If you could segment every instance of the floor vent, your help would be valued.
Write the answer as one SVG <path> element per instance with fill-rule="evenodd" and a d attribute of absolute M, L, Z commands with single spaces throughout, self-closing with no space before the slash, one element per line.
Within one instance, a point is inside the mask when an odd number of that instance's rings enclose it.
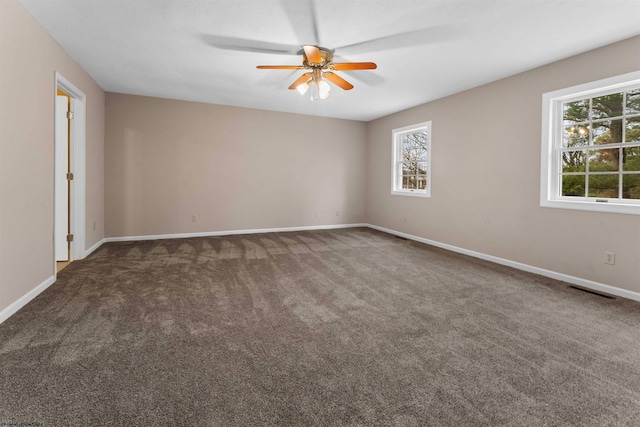
<path fill-rule="evenodd" d="M 572 285 L 569 285 L 570 288 L 576 289 L 580 291 L 596 295 L 604 298 L 611 299 L 615 299 L 615 297 L 610 295 L 605 294 L 592 290 Z"/>

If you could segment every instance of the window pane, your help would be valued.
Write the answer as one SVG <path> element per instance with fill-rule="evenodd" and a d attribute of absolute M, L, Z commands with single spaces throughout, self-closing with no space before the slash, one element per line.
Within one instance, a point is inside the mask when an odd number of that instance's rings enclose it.
<path fill-rule="evenodd" d="M 426 174 L 426 163 L 410 162 L 406 162 L 402 163 L 402 174 L 405 175 L 411 175 Z M 420 165 L 425 165 L 423 166 Z"/>
<path fill-rule="evenodd" d="M 615 120 L 599 122 L 593 124 L 593 144 L 598 145 L 613 143 L 618 143 L 622 142 L 622 119 L 619 120 Z"/>
<path fill-rule="evenodd" d="M 404 159 L 409 159 L 409 157 L 408 157 L 412 151 L 416 148 L 412 141 L 406 138 L 408 137 L 404 136 L 402 138 L 402 146 L 401 144 L 402 150 L 402 154 Z"/>
<path fill-rule="evenodd" d="M 562 175 L 562 196 L 574 196 L 585 197 L 585 175 Z"/>
<path fill-rule="evenodd" d="M 427 153 L 427 141 L 425 137 L 427 133 L 419 132 L 415 133 L 402 135 L 402 140 L 403 160 L 422 160 L 426 159 Z"/>
<path fill-rule="evenodd" d="M 631 148 L 623 148 L 623 171 L 640 171 L 640 147 L 633 147 Z"/>
<path fill-rule="evenodd" d="M 586 155 L 585 151 L 570 151 L 562 153 L 562 172 L 566 173 L 571 172 L 585 172 L 586 168 Z"/>
<path fill-rule="evenodd" d="M 617 93 L 594 98 L 592 99 L 592 118 L 595 119 L 621 116 L 623 109 L 623 93 Z"/>
<path fill-rule="evenodd" d="M 416 189 L 416 177 L 414 176 L 403 176 L 402 180 L 403 180 L 402 188 L 405 189 Z"/>
<path fill-rule="evenodd" d="M 566 125 L 574 123 L 588 121 L 589 104 L 588 99 L 571 102 L 563 104 L 563 116 L 564 124 Z"/>
<path fill-rule="evenodd" d="M 417 164 L 417 174 L 420 175 L 426 175 L 427 173 L 427 163 L 425 162 L 421 162 Z"/>
<path fill-rule="evenodd" d="M 563 136 L 563 147 L 569 148 L 570 147 L 579 147 L 588 145 L 588 125 L 573 125 L 564 127 Z"/>
<path fill-rule="evenodd" d="M 417 183 L 418 189 L 423 190 L 427 187 L 426 186 L 427 181 L 426 176 L 418 176 L 417 179 Z"/>
<path fill-rule="evenodd" d="M 618 174 L 609 174 L 605 175 L 589 175 L 589 197 L 614 198 L 618 198 L 618 187 L 619 181 Z"/>
<path fill-rule="evenodd" d="M 626 119 L 625 133 L 625 142 L 636 142 L 640 141 L 640 116 L 635 117 L 631 117 Z"/>
<path fill-rule="evenodd" d="M 627 92 L 626 114 L 633 114 L 640 113 L 640 89 L 634 89 Z"/>
<path fill-rule="evenodd" d="M 420 148 L 413 147 L 411 148 L 405 148 L 403 151 L 403 160 L 408 161 L 414 161 L 425 160 L 427 155 L 426 150 L 424 150 Z"/>
<path fill-rule="evenodd" d="M 623 174 L 623 199 L 640 199 L 640 174 Z"/>
<path fill-rule="evenodd" d="M 402 136 L 402 143 L 408 145 L 418 147 L 426 148 L 427 140 L 427 132 L 416 132 L 414 133 L 406 134 Z"/>
<path fill-rule="evenodd" d="M 426 148 L 427 143 L 428 139 L 428 135 L 426 131 L 419 131 L 421 132 L 416 132 L 408 135 L 414 142 L 414 144 L 423 148 Z"/>
<path fill-rule="evenodd" d="M 610 149 L 590 150 L 589 155 L 589 168 L 590 172 L 596 172 L 619 171 L 619 156 L 620 150 L 616 148 L 614 149 Z"/>

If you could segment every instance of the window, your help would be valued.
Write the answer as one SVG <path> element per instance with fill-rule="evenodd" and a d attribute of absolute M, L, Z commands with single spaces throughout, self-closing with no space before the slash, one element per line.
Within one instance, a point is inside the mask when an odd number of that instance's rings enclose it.
<path fill-rule="evenodd" d="M 542 167 L 541 178 L 541 206 L 635 214 L 640 214 L 640 71 L 544 94 L 543 99 Z"/>
<path fill-rule="evenodd" d="M 392 194 L 401 195 L 430 197 L 430 184 L 431 132 L 431 122 L 422 123 L 393 130 L 393 152 L 392 157 L 393 161 L 392 172 Z"/>

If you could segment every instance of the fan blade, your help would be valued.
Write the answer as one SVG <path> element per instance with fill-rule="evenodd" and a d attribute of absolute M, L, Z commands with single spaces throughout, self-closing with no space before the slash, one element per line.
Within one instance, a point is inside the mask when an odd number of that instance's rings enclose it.
<path fill-rule="evenodd" d="M 376 64 L 371 62 L 354 62 L 350 63 L 333 63 L 333 70 L 357 70 L 374 69 L 378 68 Z"/>
<path fill-rule="evenodd" d="M 261 69 L 272 69 L 291 70 L 296 70 L 304 68 L 305 67 L 299 66 L 278 65 L 261 65 L 256 67 L 256 68 Z"/>
<path fill-rule="evenodd" d="M 291 84 L 288 89 L 292 90 L 296 89 L 298 85 L 305 83 L 311 79 L 311 73 L 305 73 L 302 75 Z"/>
<path fill-rule="evenodd" d="M 305 55 L 310 62 L 317 63 L 322 63 L 322 57 L 321 57 L 319 49 L 315 46 L 308 45 L 304 45 L 303 48 Z"/>
<path fill-rule="evenodd" d="M 336 74 L 335 74 L 331 72 L 325 72 L 324 75 L 325 78 L 338 86 L 345 90 L 351 90 L 354 86 L 348 82 Z"/>
<path fill-rule="evenodd" d="M 291 55 L 296 55 L 299 50 L 299 45 L 290 45 L 268 42 L 257 40 L 229 37 L 206 34 L 202 36 L 203 41 L 208 45 L 219 49 L 270 54 Z"/>
<path fill-rule="evenodd" d="M 318 22 L 316 8 L 314 4 L 315 0 L 297 0 L 293 1 L 280 1 L 280 6 L 284 11 L 287 16 L 292 28 L 296 35 L 298 40 L 305 43 L 317 46 L 320 41 L 318 31 Z"/>
<path fill-rule="evenodd" d="M 411 47 L 439 43 L 446 41 L 451 41 L 460 37 L 460 35 L 453 26 L 436 26 L 425 28 L 363 41 L 361 42 L 335 47 L 335 51 L 346 52 L 349 54 L 379 52 L 379 51 L 396 49 L 400 46 L 407 47 Z"/>

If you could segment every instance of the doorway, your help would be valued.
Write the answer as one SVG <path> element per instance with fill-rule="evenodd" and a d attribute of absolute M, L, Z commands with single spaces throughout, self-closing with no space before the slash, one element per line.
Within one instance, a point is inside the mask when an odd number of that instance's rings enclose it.
<path fill-rule="evenodd" d="M 60 266 L 65 266 L 72 261 L 81 259 L 85 257 L 85 164 L 86 138 L 85 134 L 86 124 L 86 97 L 80 90 L 58 73 L 55 72 L 54 115 L 54 222 L 53 244 L 54 248 L 54 272 L 58 272 L 58 261 L 65 262 Z"/>
<path fill-rule="evenodd" d="M 71 97 L 65 91 L 58 87 L 56 91 L 55 116 L 55 139 L 54 143 L 55 169 L 55 197 L 54 208 L 55 212 L 54 237 L 54 250 L 56 262 L 56 272 L 60 272 L 64 268 L 71 263 L 71 245 L 72 239 L 70 215 L 71 207 L 71 184 L 73 177 L 71 165 L 71 121 L 73 117 L 71 107 Z"/>

